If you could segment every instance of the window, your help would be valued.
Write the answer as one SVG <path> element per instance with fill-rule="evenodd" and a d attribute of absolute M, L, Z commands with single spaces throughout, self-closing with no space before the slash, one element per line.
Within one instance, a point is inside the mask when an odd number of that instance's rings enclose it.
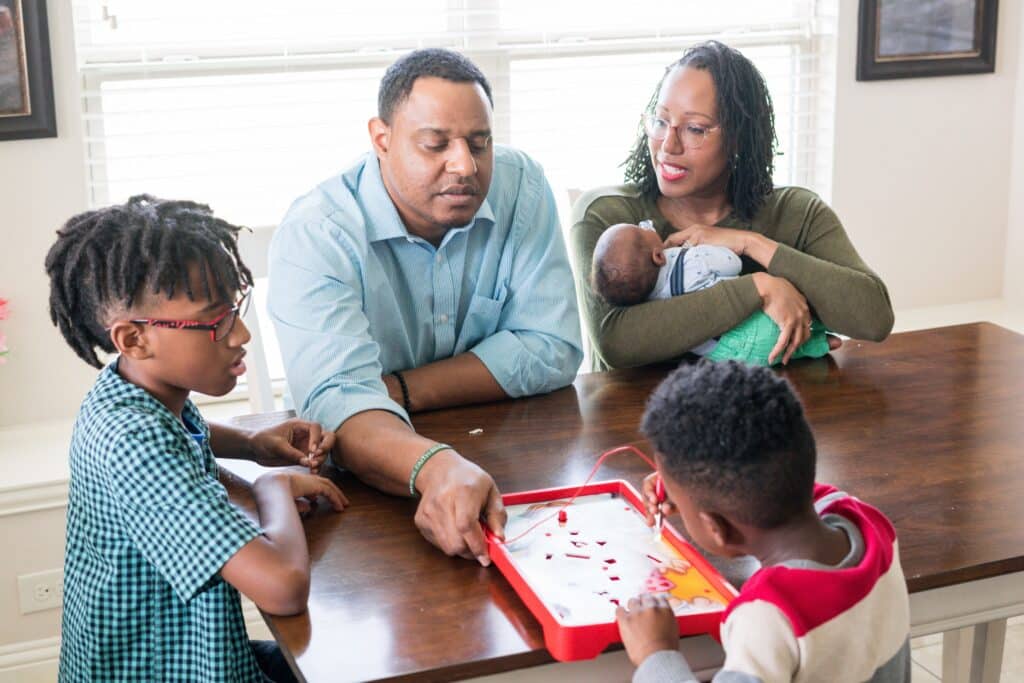
<path fill-rule="evenodd" d="M 630 150 L 642 109 L 662 71 L 689 44 L 718 37 L 747 54 L 765 74 L 774 99 L 781 156 L 777 159 L 776 183 L 805 185 L 826 197 L 830 196 L 834 113 L 836 0 L 723 0 L 714 4 L 692 0 L 635 0 L 629 3 L 588 0 L 395 0 L 367 4 L 329 0 L 290 0 L 286 2 L 179 0 L 73 0 L 79 65 L 82 79 L 90 201 L 97 207 L 142 192 L 207 202 L 224 218 L 268 233 L 295 198 L 342 169 L 369 147 L 365 122 L 376 113 L 376 86 L 385 68 L 400 54 L 421 46 L 446 46 L 467 53 L 489 75 L 495 95 L 495 139 L 521 148 L 543 164 L 568 221 L 567 190 L 622 182 L 620 165 Z M 271 375 L 284 376 L 276 351 L 270 354 Z M 259 250 L 268 240 L 262 234 L 253 242 Z"/>
<path fill-rule="evenodd" d="M 191 75 L 145 76 L 100 79 L 88 97 L 96 102 L 88 115 L 92 200 L 98 205 L 121 200 L 140 192 L 205 201 L 233 222 L 254 226 L 274 225 L 291 201 L 339 169 L 367 146 L 366 122 L 376 105 L 376 90 L 383 68 L 353 68 L 310 71 Z"/>

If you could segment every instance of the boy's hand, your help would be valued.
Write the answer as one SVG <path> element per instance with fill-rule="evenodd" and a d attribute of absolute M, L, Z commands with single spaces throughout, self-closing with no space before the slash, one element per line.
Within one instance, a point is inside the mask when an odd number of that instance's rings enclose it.
<path fill-rule="evenodd" d="M 633 665 L 638 667 L 649 655 L 662 650 L 677 650 L 679 642 L 679 628 L 673 612 L 664 594 L 644 593 L 637 597 L 630 599 L 626 608 L 619 606 L 616 610 L 616 617 L 622 642 Z"/>
<path fill-rule="evenodd" d="M 642 485 L 642 495 L 644 506 L 645 521 L 648 526 L 653 526 L 655 522 L 655 516 L 659 508 L 657 501 L 656 489 L 658 474 L 655 472 L 644 478 Z M 675 505 L 666 497 L 660 506 L 662 514 L 667 517 L 677 512 Z"/>
<path fill-rule="evenodd" d="M 294 471 L 276 471 L 264 475 L 259 478 L 268 477 L 287 486 L 291 496 L 296 502 L 297 510 L 302 517 L 308 516 L 315 508 L 317 499 L 321 497 L 327 499 L 334 510 L 340 512 L 351 503 L 335 484 L 325 477 Z"/>
<path fill-rule="evenodd" d="M 258 463 L 265 466 L 291 465 L 296 464 L 309 467 L 311 473 L 316 475 L 334 444 L 335 434 L 331 431 L 325 430 L 317 423 L 297 418 L 293 418 L 273 427 L 254 433 L 251 437 L 254 459 Z"/>

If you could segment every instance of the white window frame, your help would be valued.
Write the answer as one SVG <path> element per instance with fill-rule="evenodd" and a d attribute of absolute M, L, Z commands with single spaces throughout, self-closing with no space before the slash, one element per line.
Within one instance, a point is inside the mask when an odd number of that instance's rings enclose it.
<path fill-rule="evenodd" d="M 745 26 L 743 31 L 736 31 L 734 25 L 706 27 L 698 34 L 629 31 L 501 32 L 498 23 L 499 0 L 449 0 L 449 31 L 428 44 L 457 49 L 476 63 L 488 75 L 494 100 L 494 141 L 507 144 L 510 140 L 511 64 L 516 60 L 667 52 L 714 37 L 738 48 L 786 44 L 795 48 L 798 55 L 832 59 L 830 68 L 819 69 L 805 59 L 795 59 L 798 79 L 809 87 L 793 95 L 790 135 L 794 167 L 799 173 L 791 183 L 813 188 L 826 199 L 830 200 L 834 138 L 835 22 L 836 0 L 807 0 L 811 16 L 808 21 L 796 20 Z M 214 55 L 207 47 L 183 54 L 181 50 L 148 51 L 140 61 L 136 50 L 111 49 L 100 53 L 91 49 L 91 62 L 80 65 L 89 205 L 96 207 L 110 204 L 105 183 L 103 115 L 99 93 L 107 81 L 257 74 L 284 69 L 294 71 L 339 70 L 372 67 L 384 68 L 402 54 L 426 44 L 422 37 L 385 48 L 355 39 L 324 53 L 309 45 L 309 50 L 283 55 L 252 46 L 236 56 Z M 266 252 L 275 224 L 254 224 L 251 239 L 247 238 L 243 257 L 258 277 L 266 274 Z M 249 395 L 245 383 L 222 400 L 235 400 Z M 274 394 L 278 396 L 285 390 L 284 380 L 273 381 Z M 831 21 L 832 31 L 820 30 L 821 17 Z M 568 198 L 558 197 L 560 205 L 564 207 Z M 651 74 L 652 88 L 658 74 Z M 802 121 L 803 135 L 796 135 Z"/>

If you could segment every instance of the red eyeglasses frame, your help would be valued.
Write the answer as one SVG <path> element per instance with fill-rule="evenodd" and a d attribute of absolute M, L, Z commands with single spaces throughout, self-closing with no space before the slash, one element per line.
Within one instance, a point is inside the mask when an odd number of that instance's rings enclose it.
<path fill-rule="evenodd" d="M 208 321 L 182 320 L 150 318 L 133 319 L 129 322 L 140 324 L 146 324 L 162 328 L 177 329 L 200 330 L 209 331 L 211 341 L 216 342 L 224 339 L 231 333 L 238 318 L 245 315 L 251 300 L 251 290 L 246 289 L 241 295 L 236 303 L 212 320 Z M 216 339 L 216 328 L 228 315 L 234 315 L 234 318 L 221 339 Z"/>

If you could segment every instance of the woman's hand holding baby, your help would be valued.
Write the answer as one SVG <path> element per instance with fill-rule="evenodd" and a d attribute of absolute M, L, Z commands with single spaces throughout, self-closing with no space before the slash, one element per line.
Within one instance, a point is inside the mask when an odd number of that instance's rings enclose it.
<path fill-rule="evenodd" d="M 694 224 L 669 236 L 664 243 L 664 247 L 694 247 L 700 245 L 724 246 L 739 256 L 746 255 L 767 269 L 776 251 L 778 243 L 750 230 L 743 230 L 698 224 Z"/>
<path fill-rule="evenodd" d="M 773 363 L 782 353 L 782 363 L 786 364 L 798 347 L 811 337 L 811 314 L 806 298 L 787 279 L 760 272 L 753 274 L 754 283 L 761 298 L 764 312 L 775 322 L 780 331 L 777 343 L 769 355 L 769 363 Z"/>

